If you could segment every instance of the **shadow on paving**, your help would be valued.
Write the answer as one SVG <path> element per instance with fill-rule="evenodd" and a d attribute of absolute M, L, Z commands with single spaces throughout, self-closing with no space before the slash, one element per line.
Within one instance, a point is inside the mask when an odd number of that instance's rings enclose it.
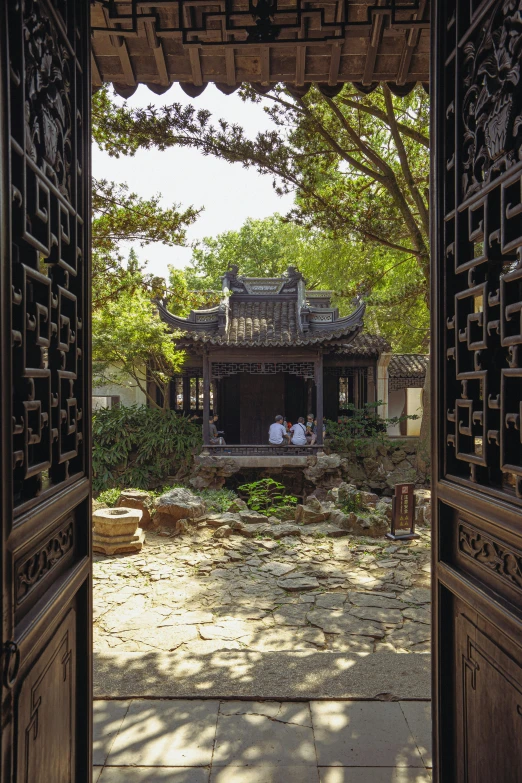
<path fill-rule="evenodd" d="M 426 783 L 431 780 L 430 769 L 429 703 L 327 702 L 300 703 L 165 700 L 161 701 L 95 702 L 95 740 L 94 744 L 95 780 L 102 769 L 99 783 L 155 783 L 160 780 L 173 783 Z"/>
<path fill-rule="evenodd" d="M 271 542 L 251 539 L 219 542 L 206 534 L 167 540 L 149 534 L 149 543 L 136 555 L 114 558 L 98 558 L 95 564 L 96 588 L 95 696 L 99 698 L 162 697 L 313 699 L 364 698 L 430 698 L 430 656 L 424 653 L 429 626 L 409 618 L 412 612 L 425 613 L 429 609 L 406 597 L 406 591 L 426 593 L 427 574 L 422 572 L 422 560 L 429 552 L 417 551 L 408 571 L 404 566 L 369 571 L 365 553 L 355 551 L 358 542 L 344 538 L 326 541 L 307 537 L 294 542 Z M 390 596 L 397 595 L 390 608 L 361 606 L 356 602 L 362 595 L 390 602 Z M 281 583 L 290 579 L 310 581 L 300 589 L 283 589 Z M 390 542 L 365 541 L 363 550 L 382 548 L 382 558 Z M 423 654 L 407 654 L 420 640 Z M 286 573 L 272 569 L 286 566 Z"/>
<path fill-rule="evenodd" d="M 94 690 L 95 698 L 174 698 L 185 697 L 269 699 L 344 699 L 349 698 L 394 700 L 398 698 L 411 699 L 430 699 L 430 655 L 402 654 L 383 651 L 368 655 L 303 652 L 264 653 L 232 650 L 220 650 L 213 653 L 199 655 L 177 651 L 173 653 L 95 653 Z"/>

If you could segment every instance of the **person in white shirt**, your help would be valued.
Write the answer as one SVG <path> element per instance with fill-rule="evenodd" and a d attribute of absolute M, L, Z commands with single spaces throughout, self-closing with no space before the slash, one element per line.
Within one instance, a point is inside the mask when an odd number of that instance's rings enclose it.
<path fill-rule="evenodd" d="M 272 445 L 279 445 L 289 442 L 289 437 L 283 424 L 283 416 L 277 415 L 274 422 L 270 425 L 269 432 L 269 443 Z"/>
<path fill-rule="evenodd" d="M 298 422 L 291 427 L 290 432 L 292 436 L 291 441 L 292 445 L 300 446 L 307 445 L 306 430 L 305 422 L 303 417 L 299 417 Z"/>

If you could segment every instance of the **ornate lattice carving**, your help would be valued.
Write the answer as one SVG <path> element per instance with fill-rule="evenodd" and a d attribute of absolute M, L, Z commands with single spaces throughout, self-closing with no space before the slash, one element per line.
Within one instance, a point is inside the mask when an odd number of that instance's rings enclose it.
<path fill-rule="evenodd" d="M 309 317 L 310 323 L 331 323 L 335 320 L 333 311 L 329 311 L 324 313 L 311 312 Z"/>
<path fill-rule="evenodd" d="M 274 374 L 283 372 L 299 376 L 305 378 L 314 378 L 314 362 L 289 362 L 285 363 L 265 362 L 252 363 L 240 362 L 212 362 L 212 377 L 217 378 L 226 377 L 240 373 L 259 374 Z"/>
<path fill-rule="evenodd" d="M 502 543 L 471 528 L 464 524 L 459 524 L 459 552 L 472 559 L 486 569 L 492 571 L 509 584 L 518 588 L 522 588 L 522 554 L 509 549 Z"/>
<path fill-rule="evenodd" d="M 477 191 L 497 174 L 511 166 L 517 158 L 516 153 L 522 140 L 522 94 L 519 87 L 522 52 L 522 2 L 517 0 L 500 3 L 496 16 L 492 14 L 490 23 L 481 28 L 478 36 L 464 45 L 464 80 L 466 91 L 463 102 L 462 113 L 464 123 L 463 190 L 468 195 Z"/>
<path fill-rule="evenodd" d="M 89 87 L 75 51 L 82 44 L 73 32 L 67 16 L 72 14 L 63 0 L 54 0 L 55 15 L 39 0 L 26 0 L 22 3 L 9 3 L 8 14 L 10 42 L 24 41 L 23 47 L 13 46 L 10 52 L 10 125 L 12 218 L 11 231 L 13 407 L 13 451 L 15 503 L 20 505 L 47 489 L 51 490 L 84 470 L 82 421 L 87 387 L 82 370 L 84 357 L 83 312 L 84 308 L 83 287 L 87 249 L 82 214 L 85 209 L 88 182 L 84 180 L 84 107 Z"/>
<path fill-rule="evenodd" d="M 22 602 L 34 588 L 40 580 L 53 570 L 56 566 L 73 547 L 74 539 L 74 527 L 72 521 L 67 521 L 44 545 L 40 545 L 32 553 L 16 566 L 16 600 L 18 604 Z"/>
<path fill-rule="evenodd" d="M 440 269 L 444 277 L 444 335 L 446 357 L 443 407 L 446 411 L 444 475 L 491 491 L 522 495 L 522 442 L 521 437 L 522 369 L 520 347 L 522 343 L 522 93 L 520 87 L 520 65 L 522 53 L 522 0 L 497 3 L 496 10 L 474 28 L 462 45 L 458 45 L 456 25 L 452 25 L 453 42 L 448 34 L 444 87 L 440 87 L 445 106 L 446 128 L 440 136 L 445 146 L 444 218 L 443 223 L 445 260 Z M 455 93 L 455 70 L 457 61 L 465 71 L 465 90 Z"/>

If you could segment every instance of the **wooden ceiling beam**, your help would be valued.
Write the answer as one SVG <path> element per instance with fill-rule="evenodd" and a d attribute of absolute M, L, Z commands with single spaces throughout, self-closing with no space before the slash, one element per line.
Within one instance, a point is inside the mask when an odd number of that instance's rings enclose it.
<path fill-rule="evenodd" d="M 112 43 L 120 60 L 121 65 L 124 78 L 124 81 L 117 83 L 124 84 L 129 86 L 136 87 L 137 83 L 132 64 L 130 58 L 126 42 L 124 37 L 118 35 L 118 30 L 113 26 L 107 10 L 104 6 L 103 11 L 106 24 L 108 29 L 114 29 L 115 35 L 109 37 Z"/>
<path fill-rule="evenodd" d="M 226 77 L 228 86 L 235 86 L 236 84 L 235 52 L 233 48 L 229 47 L 225 49 L 225 57 Z"/>
<path fill-rule="evenodd" d="M 372 84 L 374 79 L 375 66 L 378 52 L 382 37 L 384 26 L 384 17 L 382 13 L 374 11 L 370 36 L 369 44 L 366 56 L 365 64 L 362 81 L 363 85 L 368 86 Z M 377 4 L 380 8 L 385 5 L 386 0 L 377 0 Z"/>
<path fill-rule="evenodd" d="M 406 35 L 406 39 L 401 56 L 396 81 L 399 86 L 405 85 L 408 79 L 412 57 L 420 39 L 421 31 L 419 28 L 412 28 Z M 417 20 L 423 20 L 427 4 L 426 0 L 420 0 L 418 13 L 414 15 Z"/>
<path fill-rule="evenodd" d="M 296 48 L 296 66 L 295 85 L 300 87 L 305 85 L 305 80 L 306 51 L 306 45 L 298 45 Z"/>
<path fill-rule="evenodd" d="M 192 74 L 193 84 L 198 87 L 203 85 L 203 81 L 200 57 L 200 52 L 199 48 L 195 47 L 190 47 L 189 51 L 189 55 L 191 67 Z"/>
<path fill-rule="evenodd" d="M 267 45 L 263 45 L 261 49 L 260 65 L 261 71 L 261 85 L 266 86 L 270 86 L 270 47 Z"/>

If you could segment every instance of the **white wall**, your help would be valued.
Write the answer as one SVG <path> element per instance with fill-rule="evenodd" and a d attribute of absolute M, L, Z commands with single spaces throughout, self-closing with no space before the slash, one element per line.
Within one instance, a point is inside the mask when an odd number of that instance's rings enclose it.
<path fill-rule="evenodd" d="M 419 436 L 422 422 L 422 406 L 421 402 L 423 389 L 419 388 L 406 388 L 407 398 L 407 411 L 408 415 L 417 415 L 420 417 L 416 420 L 407 419 L 407 436 Z"/>
<path fill-rule="evenodd" d="M 401 390 L 390 391 L 388 397 L 388 418 L 400 417 L 403 413 L 406 401 L 406 389 L 399 389 Z M 400 424 L 396 424 L 388 427 L 388 435 L 394 437 L 400 436 Z"/>
<path fill-rule="evenodd" d="M 389 392 L 388 402 L 388 417 L 390 418 L 402 416 L 406 407 L 407 415 L 416 415 L 420 417 L 416 420 L 407 419 L 406 423 L 406 435 L 409 437 L 419 437 L 423 412 L 421 403 L 423 390 L 420 388 L 408 388 Z M 400 437 L 400 423 L 392 426 L 388 427 L 388 435 L 392 437 Z"/>
<path fill-rule="evenodd" d="M 146 405 L 147 402 L 145 394 L 134 381 L 130 379 L 125 384 L 117 383 L 107 383 L 103 385 L 94 385 L 92 392 L 93 398 L 117 395 L 120 397 L 120 404 L 125 406 L 140 405 Z M 113 371 L 109 370 L 105 373 L 110 377 L 118 372 L 116 367 Z M 145 379 L 145 373 L 143 373 L 143 379 Z"/>

